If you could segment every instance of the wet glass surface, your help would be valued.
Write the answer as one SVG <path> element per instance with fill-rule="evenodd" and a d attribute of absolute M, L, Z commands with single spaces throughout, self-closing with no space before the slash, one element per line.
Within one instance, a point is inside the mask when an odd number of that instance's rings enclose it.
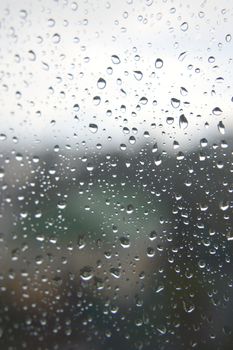
<path fill-rule="evenodd" d="M 208 349 L 231 350 L 233 346 L 233 270 L 232 266 L 233 252 L 233 157 L 232 29 L 233 1 L 121 0 L 103 1 L 1 0 L 0 7 L 0 228 L 0 350 L 119 350 L 156 350 Z"/>

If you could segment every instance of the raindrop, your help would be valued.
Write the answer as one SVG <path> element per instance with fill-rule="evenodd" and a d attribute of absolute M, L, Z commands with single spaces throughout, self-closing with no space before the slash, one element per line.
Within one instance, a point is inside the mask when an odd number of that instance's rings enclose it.
<path fill-rule="evenodd" d="M 159 58 L 157 58 L 155 62 L 155 68 L 159 69 L 163 67 L 163 60 Z"/>
<path fill-rule="evenodd" d="M 219 205 L 219 208 L 223 211 L 224 211 L 228 210 L 229 206 L 229 202 L 227 201 L 221 201 Z"/>
<path fill-rule="evenodd" d="M 220 121 L 218 125 L 218 129 L 221 134 L 224 135 L 225 133 L 225 127 L 222 121 Z"/>
<path fill-rule="evenodd" d="M 188 93 L 187 89 L 183 87 L 180 87 L 180 93 L 182 96 L 186 96 Z"/>
<path fill-rule="evenodd" d="M 78 112 L 80 109 L 79 104 L 74 104 L 73 108 L 74 112 Z"/>
<path fill-rule="evenodd" d="M 66 202 L 62 201 L 60 201 L 57 205 L 58 208 L 62 210 L 64 210 L 66 208 L 67 204 Z"/>
<path fill-rule="evenodd" d="M 120 243 L 123 248 L 129 248 L 130 246 L 130 240 L 126 237 L 121 237 L 120 239 Z"/>
<path fill-rule="evenodd" d="M 231 40 L 231 34 L 227 34 L 225 38 L 225 39 L 228 44 Z"/>
<path fill-rule="evenodd" d="M 134 210 L 134 208 L 132 204 L 129 204 L 127 207 L 127 211 L 126 209 L 127 214 L 132 214 Z"/>
<path fill-rule="evenodd" d="M 36 53 L 35 55 L 34 51 L 30 50 L 28 52 L 28 59 L 31 61 L 35 61 L 36 59 Z"/>
<path fill-rule="evenodd" d="M 192 313 L 195 309 L 195 305 L 193 303 L 189 302 L 187 302 L 183 301 L 183 305 L 184 311 L 188 313 Z"/>
<path fill-rule="evenodd" d="M 182 62 L 186 57 L 187 56 L 187 52 L 185 52 L 187 51 L 183 52 L 179 55 L 178 60 Z"/>
<path fill-rule="evenodd" d="M 212 111 L 213 114 L 217 116 L 221 115 L 222 111 L 219 107 L 215 107 Z"/>
<path fill-rule="evenodd" d="M 187 22 L 183 22 L 180 27 L 183 32 L 184 30 L 184 32 L 188 30 L 188 23 Z"/>
<path fill-rule="evenodd" d="M 116 55 L 112 55 L 111 58 L 113 64 L 119 64 L 121 62 L 119 57 Z"/>
<path fill-rule="evenodd" d="M 90 123 L 89 125 L 89 129 L 92 133 L 96 133 L 98 130 L 98 126 L 96 124 Z"/>
<path fill-rule="evenodd" d="M 171 104 L 174 108 L 178 108 L 180 105 L 180 100 L 179 100 L 175 98 L 171 98 Z"/>
<path fill-rule="evenodd" d="M 143 73 L 140 71 L 134 71 L 133 74 L 134 72 L 134 76 L 136 80 L 140 81 L 143 77 Z"/>
<path fill-rule="evenodd" d="M 88 281 L 92 279 L 94 274 L 93 275 L 93 271 L 92 267 L 88 266 L 83 267 L 80 271 L 80 278 L 84 281 Z"/>
<path fill-rule="evenodd" d="M 110 271 L 110 273 L 114 278 L 119 279 L 121 276 L 121 272 L 119 268 L 111 268 Z"/>
<path fill-rule="evenodd" d="M 58 44 L 60 42 L 61 38 L 59 34 L 57 33 L 55 33 L 52 37 L 52 41 L 54 44 Z"/>
<path fill-rule="evenodd" d="M 185 116 L 186 115 L 182 114 L 179 119 L 179 127 L 183 130 L 187 128 L 188 126 L 188 121 Z"/>
<path fill-rule="evenodd" d="M 106 85 L 106 81 L 102 78 L 99 78 L 97 82 L 97 87 L 100 89 L 104 89 Z"/>
<path fill-rule="evenodd" d="M 96 106 L 100 104 L 101 100 L 100 96 L 94 96 L 93 99 L 93 104 Z"/>

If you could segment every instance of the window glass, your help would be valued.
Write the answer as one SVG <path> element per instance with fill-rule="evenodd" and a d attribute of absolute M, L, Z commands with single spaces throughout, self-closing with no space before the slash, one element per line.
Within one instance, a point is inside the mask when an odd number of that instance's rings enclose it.
<path fill-rule="evenodd" d="M 231 350 L 233 342 L 233 272 L 232 266 L 233 252 L 233 153 L 232 32 L 233 0 L 227 0 L 76 0 L 0 0 L 0 314 L 0 350 L 119 350 L 156 350 L 209 349 Z"/>

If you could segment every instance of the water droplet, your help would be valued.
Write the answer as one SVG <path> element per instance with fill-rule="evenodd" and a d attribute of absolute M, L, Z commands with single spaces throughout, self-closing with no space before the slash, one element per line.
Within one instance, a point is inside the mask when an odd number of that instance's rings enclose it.
<path fill-rule="evenodd" d="M 130 246 L 130 240 L 126 237 L 121 237 L 120 239 L 120 243 L 123 248 L 129 248 Z"/>
<path fill-rule="evenodd" d="M 224 211 L 228 210 L 229 206 L 229 202 L 227 201 L 221 201 L 219 205 L 219 208 L 223 211 Z"/>
<path fill-rule="evenodd" d="M 186 129 L 188 126 L 188 121 L 185 116 L 186 115 L 182 114 L 179 119 L 179 125 L 182 130 Z"/>
<path fill-rule="evenodd" d="M 224 135 L 225 133 L 225 127 L 222 121 L 220 121 L 218 125 L 218 129 L 221 134 Z"/>
<path fill-rule="evenodd" d="M 199 260 L 198 265 L 201 269 L 205 268 L 206 264 L 204 260 Z"/>
<path fill-rule="evenodd" d="M 171 104 L 174 108 L 178 108 L 180 105 L 180 100 L 179 100 L 175 98 L 171 98 Z"/>
<path fill-rule="evenodd" d="M 80 278 L 84 281 L 88 281 L 92 279 L 94 274 L 93 275 L 93 271 L 92 267 L 88 266 L 83 267 L 80 271 Z"/>
<path fill-rule="evenodd" d="M 55 20 L 51 18 L 49 18 L 48 21 L 48 26 L 50 27 L 54 27 L 55 25 Z"/>
<path fill-rule="evenodd" d="M 188 30 L 188 26 L 189 27 L 187 22 L 183 22 L 180 26 L 181 30 L 185 32 L 186 31 Z"/>
<path fill-rule="evenodd" d="M 168 125 L 172 125 L 174 122 L 174 118 L 172 117 L 167 117 L 166 121 Z"/>
<path fill-rule="evenodd" d="M 74 104 L 73 108 L 74 112 L 76 112 L 77 113 L 80 109 L 79 104 Z"/>
<path fill-rule="evenodd" d="M 92 164 L 88 163 L 86 167 L 87 171 L 92 172 L 94 170 L 94 166 Z"/>
<path fill-rule="evenodd" d="M 0 168 L 0 179 L 4 177 L 5 176 L 5 172 L 4 169 Z"/>
<path fill-rule="evenodd" d="M 217 116 L 221 115 L 222 111 L 219 107 L 215 107 L 212 111 L 213 114 Z"/>
<path fill-rule="evenodd" d="M 195 305 L 193 303 L 189 302 L 187 302 L 183 301 L 183 305 L 184 311 L 188 313 L 192 313 L 195 309 Z"/>
<path fill-rule="evenodd" d="M 153 231 L 151 231 L 149 235 L 149 239 L 152 241 L 156 239 L 157 237 L 157 233 L 154 229 Z"/>
<path fill-rule="evenodd" d="M 187 52 L 185 52 L 187 51 L 183 52 L 179 55 L 178 60 L 182 62 L 186 57 L 187 56 Z"/>
<path fill-rule="evenodd" d="M 102 78 L 99 78 L 97 82 L 97 87 L 100 89 L 104 89 L 106 85 L 106 81 Z"/>
<path fill-rule="evenodd" d="M 96 106 L 100 104 L 101 100 L 102 99 L 98 96 L 94 96 L 93 99 L 93 104 Z"/>
<path fill-rule="evenodd" d="M 157 58 L 155 62 L 155 68 L 159 69 L 163 67 L 163 60 L 159 58 Z"/>
<path fill-rule="evenodd" d="M 130 144 L 132 145 L 136 143 L 136 138 L 134 136 L 130 136 L 129 141 Z"/>
<path fill-rule="evenodd" d="M 28 15 L 27 11 L 23 9 L 19 11 L 20 18 L 22 19 L 26 19 Z"/>
<path fill-rule="evenodd" d="M 59 34 L 57 33 L 55 33 L 52 37 L 52 41 L 54 44 L 58 44 L 60 42 L 61 38 Z"/>
<path fill-rule="evenodd" d="M 110 271 L 110 273 L 114 278 L 119 279 L 121 276 L 121 272 L 119 268 L 111 268 Z"/>
<path fill-rule="evenodd" d="M 150 258 L 155 256 L 155 252 L 154 248 L 150 247 L 148 247 L 146 253 L 149 258 L 150 256 Z"/>
<path fill-rule="evenodd" d="M 119 57 L 116 55 L 112 55 L 111 58 L 113 64 L 119 64 L 121 62 Z"/>
<path fill-rule="evenodd" d="M 0 141 L 4 141 L 8 138 L 7 137 L 5 134 L 1 133 L 0 136 Z"/>
<path fill-rule="evenodd" d="M 128 205 L 126 210 L 127 214 L 132 214 L 134 210 L 134 208 L 132 204 L 130 204 Z"/>
<path fill-rule="evenodd" d="M 232 37 L 231 38 L 231 34 L 227 34 L 225 38 L 226 42 L 229 43 L 230 42 Z"/>
<path fill-rule="evenodd" d="M 143 77 L 143 73 L 140 71 L 134 71 L 133 74 L 134 72 L 134 76 L 136 80 L 140 81 Z"/>
<path fill-rule="evenodd" d="M 98 126 L 96 124 L 90 123 L 89 125 L 89 129 L 92 133 L 96 133 L 98 130 Z"/>
<path fill-rule="evenodd" d="M 205 147 L 207 147 L 208 143 L 207 139 L 206 138 L 202 138 L 200 141 L 200 146 L 204 148 Z"/>
<path fill-rule="evenodd" d="M 188 93 L 187 89 L 183 87 L 180 87 L 180 93 L 182 96 L 186 96 Z"/>
<path fill-rule="evenodd" d="M 31 61 L 35 61 L 36 59 L 36 55 L 34 51 L 30 50 L 28 52 L 28 59 Z"/>
<path fill-rule="evenodd" d="M 209 64 L 210 63 L 214 63 L 215 61 L 215 57 L 214 56 L 210 56 L 208 59 Z"/>
<path fill-rule="evenodd" d="M 66 202 L 62 201 L 60 201 L 57 205 L 58 208 L 62 210 L 64 210 L 66 208 L 67 204 Z"/>

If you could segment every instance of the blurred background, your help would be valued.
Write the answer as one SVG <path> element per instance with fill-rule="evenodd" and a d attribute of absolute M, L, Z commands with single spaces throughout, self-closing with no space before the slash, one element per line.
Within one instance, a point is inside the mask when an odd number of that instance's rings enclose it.
<path fill-rule="evenodd" d="M 233 1 L 126 0 L 113 1 L 23 0 L 18 2 L 2 0 L 0 6 L 0 194 L 0 350 L 34 349 L 41 350 L 89 350 L 142 349 L 155 350 L 207 349 L 231 350 L 233 346 L 232 322 L 233 318 L 233 246 L 233 189 L 232 52 L 232 29 Z"/>

